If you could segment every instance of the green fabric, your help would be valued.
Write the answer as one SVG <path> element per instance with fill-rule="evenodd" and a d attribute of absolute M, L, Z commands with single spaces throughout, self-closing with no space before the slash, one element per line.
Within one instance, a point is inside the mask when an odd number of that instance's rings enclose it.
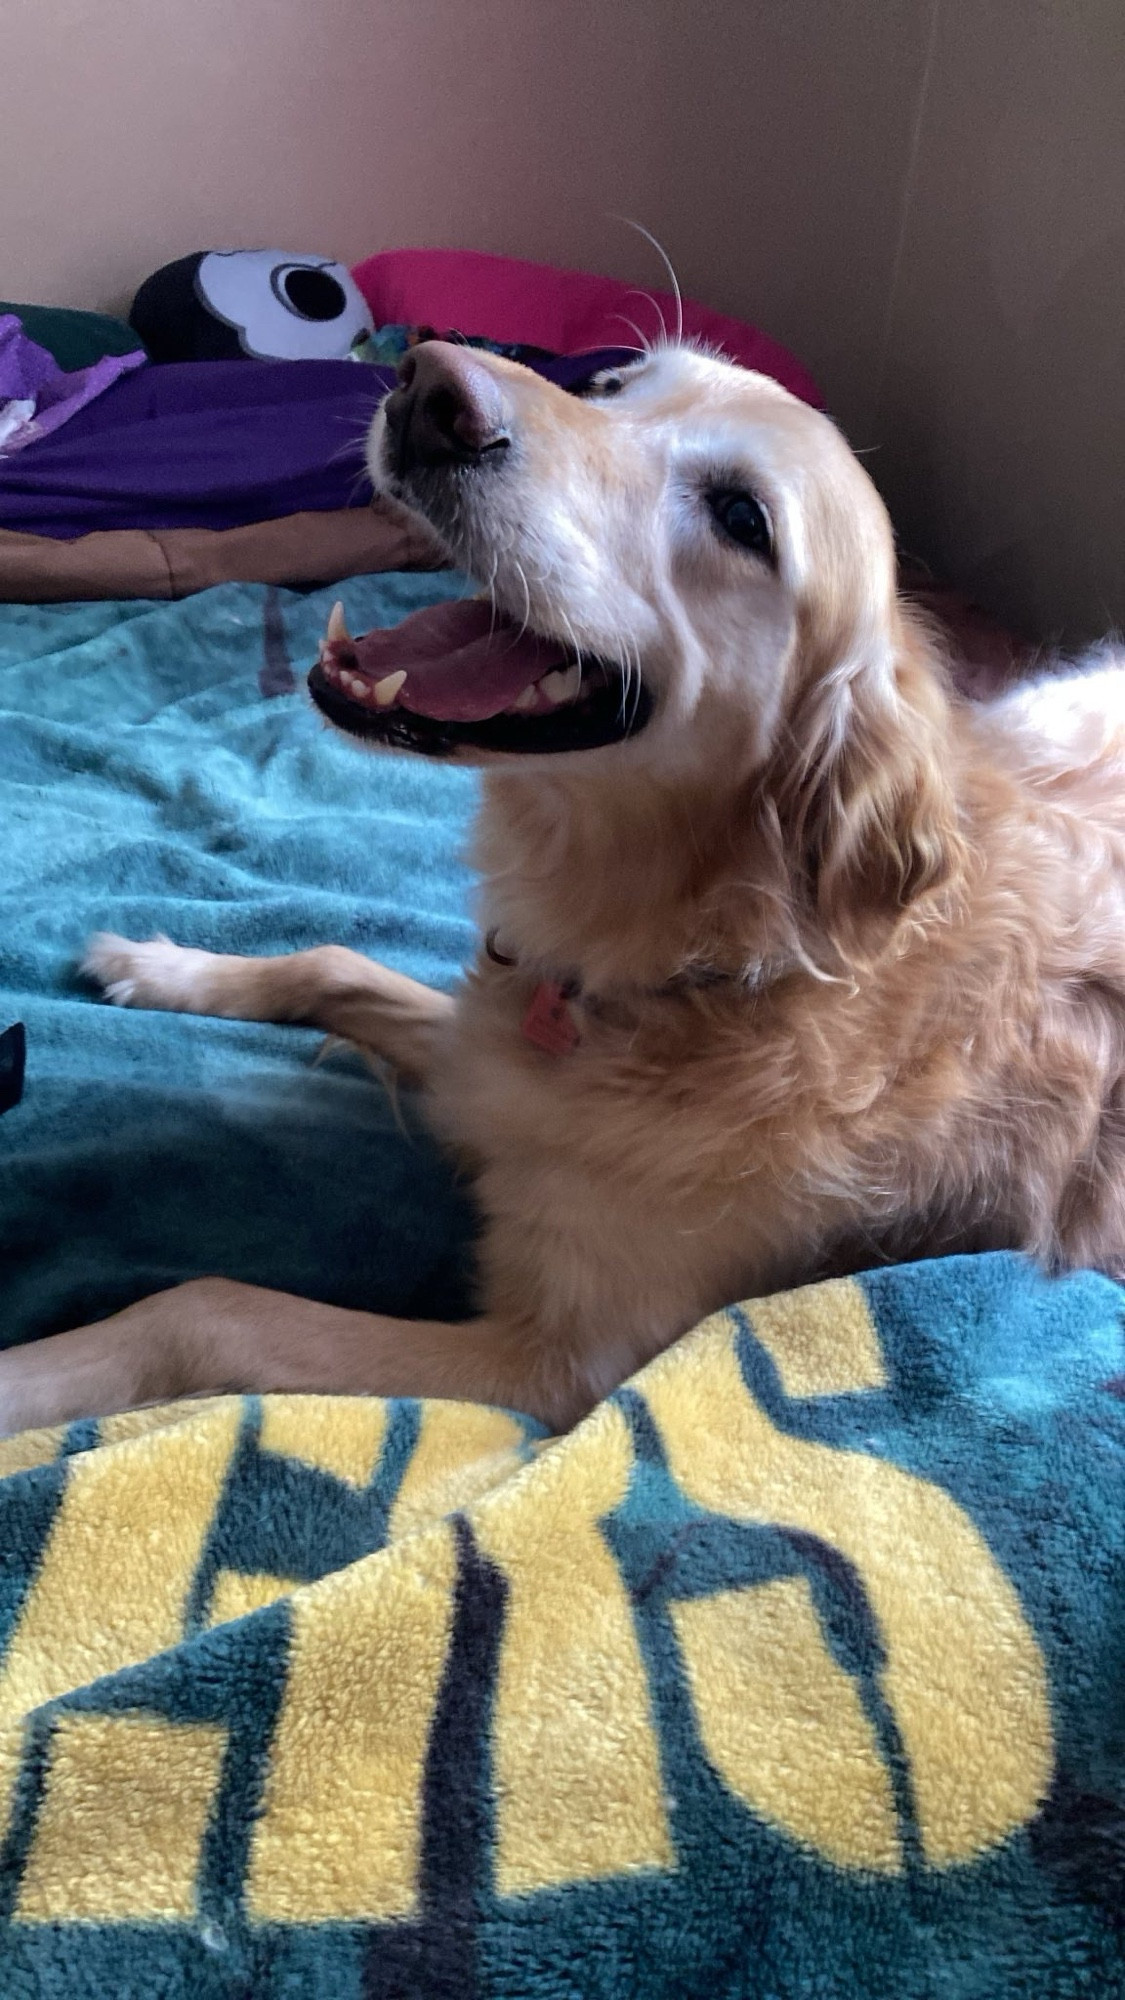
<path fill-rule="evenodd" d="M 78 309 L 30 305 L 0 301 L 0 315 L 13 314 L 19 317 L 29 338 L 50 352 L 60 367 L 69 372 L 84 369 L 104 357 L 134 353 L 143 349 L 143 341 L 126 322 L 106 314 Z"/>
<path fill-rule="evenodd" d="M 472 947 L 468 878 L 457 856 L 476 794 L 472 776 L 404 759 L 372 758 L 324 727 L 304 692 L 304 675 L 337 593 L 357 630 L 462 591 L 458 578 L 447 574 L 361 578 L 310 596 L 229 584 L 183 602 L 0 607 L 0 1025 L 24 1019 L 28 1044 L 24 1101 L 0 1119 L 0 1344 L 81 1323 L 183 1277 L 215 1272 L 341 1303 L 428 1315 L 462 1313 L 468 1215 L 444 1165 L 418 1131 L 401 1132 L 393 1105 L 358 1058 L 341 1052 L 318 1064 L 321 1038 L 311 1031 L 123 1011 L 102 1005 L 74 971 L 87 935 L 98 928 L 247 953 L 284 951 L 328 941 L 350 944 L 435 984 L 450 985 Z M 340 1202 L 342 1172 L 355 1201 Z"/>

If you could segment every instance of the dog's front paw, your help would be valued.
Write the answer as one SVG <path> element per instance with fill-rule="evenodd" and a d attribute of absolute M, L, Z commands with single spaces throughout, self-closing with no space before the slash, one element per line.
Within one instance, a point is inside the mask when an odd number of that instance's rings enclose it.
<path fill-rule="evenodd" d="M 99 933 L 90 939 L 79 970 L 102 989 L 104 997 L 116 1005 L 177 1011 L 191 1008 L 191 989 L 197 961 L 205 954 L 175 945 L 163 935 L 139 943 L 110 933 Z"/>

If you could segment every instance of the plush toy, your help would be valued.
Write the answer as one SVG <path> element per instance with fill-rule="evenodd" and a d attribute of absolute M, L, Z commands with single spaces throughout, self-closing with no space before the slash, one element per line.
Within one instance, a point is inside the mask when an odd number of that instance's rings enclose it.
<path fill-rule="evenodd" d="M 345 266 L 327 259 L 271 249 L 199 252 L 162 267 L 142 284 L 133 302 L 129 320 L 154 362 L 248 358 L 266 359 L 343 359 L 373 332 L 373 321 L 365 300 Z"/>

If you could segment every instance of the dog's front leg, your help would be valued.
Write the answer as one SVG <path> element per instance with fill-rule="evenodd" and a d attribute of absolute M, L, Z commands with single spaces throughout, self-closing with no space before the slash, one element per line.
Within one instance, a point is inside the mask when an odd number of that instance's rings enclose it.
<path fill-rule="evenodd" d="M 152 1296 L 100 1322 L 0 1352 L 0 1435 L 197 1394 L 284 1391 L 451 1398 L 491 1403 L 527 1412 L 555 1426 L 576 1420 L 584 1405 L 567 1368 L 549 1367 L 533 1332 L 484 1317 L 464 1324 L 408 1321 L 343 1309 L 223 1279 L 199 1279 Z"/>
<path fill-rule="evenodd" d="M 91 939 L 82 968 L 117 1005 L 253 1020 L 304 1023 L 382 1056 L 411 1079 L 425 1080 L 435 1039 L 449 1027 L 456 1006 L 452 998 L 344 947 L 328 945 L 277 957 L 242 957 L 177 946 L 164 937 L 138 943 L 109 933 Z"/>

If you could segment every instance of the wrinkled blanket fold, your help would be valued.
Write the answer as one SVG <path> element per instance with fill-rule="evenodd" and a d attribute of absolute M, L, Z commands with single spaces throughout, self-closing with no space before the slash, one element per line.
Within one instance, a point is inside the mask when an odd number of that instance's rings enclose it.
<path fill-rule="evenodd" d="M 0 1121 L 0 1344 L 81 1323 L 179 1280 L 212 1271 L 337 1303 L 443 1318 L 465 1310 L 464 1268 L 471 1221 L 462 1195 L 419 1127 L 408 1097 L 395 1106 L 357 1056 L 322 1050 L 315 1031 L 106 1008 L 77 975 L 75 963 L 90 932 L 102 928 L 234 952 L 282 952 L 331 941 L 352 945 L 436 986 L 450 986 L 473 947 L 469 878 L 460 854 L 476 795 L 472 774 L 366 753 L 322 725 L 303 686 L 336 589 L 306 595 L 234 583 L 179 602 L 0 607 L 0 1026 L 27 1024 L 24 1099 Z M 352 579 L 339 590 L 356 631 L 464 591 L 465 581 L 451 572 Z"/>

